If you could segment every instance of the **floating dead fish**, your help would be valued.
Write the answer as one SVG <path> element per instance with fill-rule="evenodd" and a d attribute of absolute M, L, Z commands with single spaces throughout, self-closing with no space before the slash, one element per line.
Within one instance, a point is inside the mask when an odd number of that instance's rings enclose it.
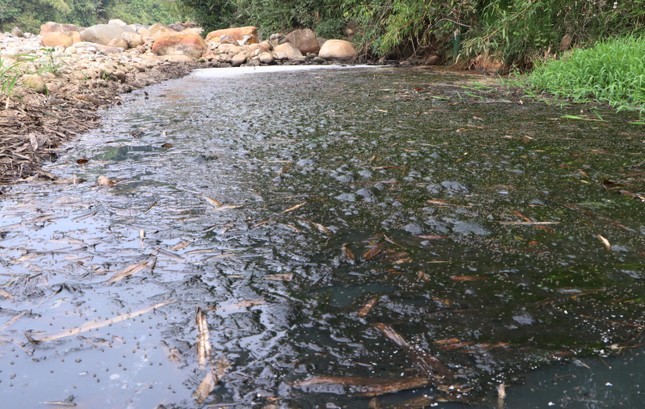
<path fill-rule="evenodd" d="M 599 241 L 600 241 L 607 251 L 611 251 L 612 246 L 608 239 L 599 234 L 595 237 L 597 237 Z"/>
<path fill-rule="evenodd" d="M 149 261 L 143 261 L 129 266 L 119 272 L 114 274 L 107 282 L 107 284 L 113 284 L 118 282 L 143 270 L 148 266 Z"/>
<path fill-rule="evenodd" d="M 299 209 L 307 204 L 307 202 L 302 202 L 302 203 L 295 205 L 281 212 L 283 213 L 283 214 L 292 212 Z"/>
<path fill-rule="evenodd" d="M 323 233 L 329 236 L 331 236 L 334 234 L 328 228 L 321 224 L 311 221 L 310 222 L 311 224 L 322 233 Z"/>
<path fill-rule="evenodd" d="M 291 282 L 293 278 L 293 274 L 291 273 L 287 273 L 285 274 L 273 274 L 267 275 L 264 277 L 266 280 L 273 281 L 284 281 Z"/>
<path fill-rule="evenodd" d="M 354 261 L 356 257 L 355 256 L 354 254 L 347 243 L 344 243 L 341 248 L 342 254 L 345 259 L 349 261 Z"/>
<path fill-rule="evenodd" d="M 70 184 L 68 185 L 76 184 L 80 184 L 86 182 L 86 180 L 82 178 L 77 177 L 73 177 L 71 178 L 56 179 L 52 181 L 54 182 L 52 183 L 61 185 Z"/>
<path fill-rule="evenodd" d="M 454 281 L 461 282 L 468 282 L 483 281 L 488 280 L 486 276 L 463 275 L 462 275 L 452 275 L 454 276 L 450 276 L 450 279 Z"/>
<path fill-rule="evenodd" d="M 97 179 L 97 185 L 100 186 L 106 186 L 110 187 L 114 186 L 117 182 L 115 179 L 111 179 L 105 176 L 99 176 Z"/>
<path fill-rule="evenodd" d="M 446 239 L 447 237 L 448 236 L 434 235 L 420 235 L 416 237 L 426 240 L 437 240 Z"/>
<path fill-rule="evenodd" d="M 210 342 L 210 337 L 206 315 L 202 309 L 198 307 L 196 314 L 196 323 L 198 332 L 197 339 L 197 355 L 199 367 L 203 370 L 212 358 L 212 346 Z"/>
<path fill-rule="evenodd" d="M 430 379 L 423 377 L 417 377 L 393 379 L 354 377 L 321 376 L 295 382 L 293 386 L 306 392 L 312 392 L 323 391 L 327 393 L 348 394 L 357 396 L 370 397 L 379 396 L 411 389 L 426 387 L 430 384 Z M 338 392 L 333 392 L 335 388 Z"/>

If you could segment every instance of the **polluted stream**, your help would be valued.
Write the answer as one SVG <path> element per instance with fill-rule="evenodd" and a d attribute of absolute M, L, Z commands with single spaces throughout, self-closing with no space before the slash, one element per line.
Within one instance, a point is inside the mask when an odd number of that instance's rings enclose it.
<path fill-rule="evenodd" d="M 6 187 L 0 197 L 0 391 L 3 407 L 164 408 L 284 407 L 289 408 L 487 408 L 492 407 L 643 408 L 643 327 L 645 230 L 642 126 L 630 123 L 630 114 L 600 109 L 548 105 L 488 86 L 481 77 L 420 70 L 356 67 L 327 69 L 251 70 L 206 70 L 126 95 L 122 104 L 102 112 L 102 126 L 63 148 L 47 169 L 56 179 Z"/>

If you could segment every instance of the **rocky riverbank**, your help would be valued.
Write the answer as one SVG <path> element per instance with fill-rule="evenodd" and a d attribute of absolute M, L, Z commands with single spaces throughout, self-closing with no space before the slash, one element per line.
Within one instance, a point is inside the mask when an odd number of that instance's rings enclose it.
<path fill-rule="evenodd" d="M 351 43 L 341 40 L 326 40 L 317 38 L 311 30 L 297 30 L 286 35 L 275 34 L 262 42 L 254 26 L 214 31 L 203 37 L 201 28 L 180 24 L 169 26 L 158 24 L 152 26 L 128 25 L 118 20 L 86 28 L 67 24 L 49 23 L 43 25 L 39 34 L 22 33 L 18 28 L 0 36 L 0 185 L 32 178 L 54 178 L 39 168 L 44 160 L 55 158 L 57 146 L 98 124 L 97 110 L 101 107 L 119 103 L 121 94 L 169 79 L 182 76 L 197 68 L 265 65 L 272 64 L 328 64 L 340 61 L 351 62 L 357 55 Z"/>

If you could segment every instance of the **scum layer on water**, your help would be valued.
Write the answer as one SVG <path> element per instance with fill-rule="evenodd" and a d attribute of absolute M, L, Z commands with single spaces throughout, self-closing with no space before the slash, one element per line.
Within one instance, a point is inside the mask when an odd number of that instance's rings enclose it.
<path fill-rule="evenodd" d="M 458 75 L 409 70 L 358 68 L 225 75 L 204 71 L 136 93 L 103 114 L 103 126 L 67 147 L 48 170 L 62 179 L 81 177 L 89 182 L 70 184 L 36 182 L 7 190 L 0 205 L 0 319 L 0 397 L 14 407 L 39 407 L 41 402 L 66 401 L 88 408 L 198 407 L 191 395 L 205 375 L 196 363 L 196 308 L 206 311 L 214 357 L 232 366 L 206 403 L 236 403 L 246 407 L 276 402 L 286 407 L 367 407 L 368 401 L 341 384 L 296 388 L 294 383 L 312 376 L 400 379 L 419 376 L 414 356 L 385 337 L 375 324 L 387 324 L 418 350 L 436 357 L 456 374 L 454 399 L 475 400 L 503 381 L 511 385 L 532 369 L 565 359 L 618 353 L 643 342 L 643 307 L 644 203 L 642 128 L 626 125 L 625 115 L 604 112 L 591 122 L 561 118 L 572 110 L 519 100 Z M 168 301 L 173 303 L 109 326 L 41 343 L 29 342 L 97 320 L 105 320 Z M 382 402 L 394 406 L 421 394 L 442 396 L 432 385 L 420 391 L 397 393 Z M 114 274 L 145 260 L 147 264 L 127 278 L 110 284 Z M 99 175 L 116 180 L 114 187 L 96 185 Z"/>

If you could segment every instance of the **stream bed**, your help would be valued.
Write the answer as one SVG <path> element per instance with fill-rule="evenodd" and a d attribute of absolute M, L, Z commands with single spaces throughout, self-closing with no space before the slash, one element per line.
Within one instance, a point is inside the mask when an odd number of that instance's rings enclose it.
<path fill-rule="evenodd" d="M 6 407 L 151 408 L 502 408 L 644 408 L 645 202 L 643 127 L 628 114 L 590 107 L 547 105 L 511 91 L 501 92 L 483 77 L 423 70 L 365 67 L 328 69 L 231 69 L 206 70 L 126 95 L 122 104 L 102 112 L 102 126 L 65 147 L 47 169 L 57 180 L 32 182 L 5 189 L 0 198 L 0 398 Z M 507 401 L 497 399 L 500 385 L 506 385 Z"/>

